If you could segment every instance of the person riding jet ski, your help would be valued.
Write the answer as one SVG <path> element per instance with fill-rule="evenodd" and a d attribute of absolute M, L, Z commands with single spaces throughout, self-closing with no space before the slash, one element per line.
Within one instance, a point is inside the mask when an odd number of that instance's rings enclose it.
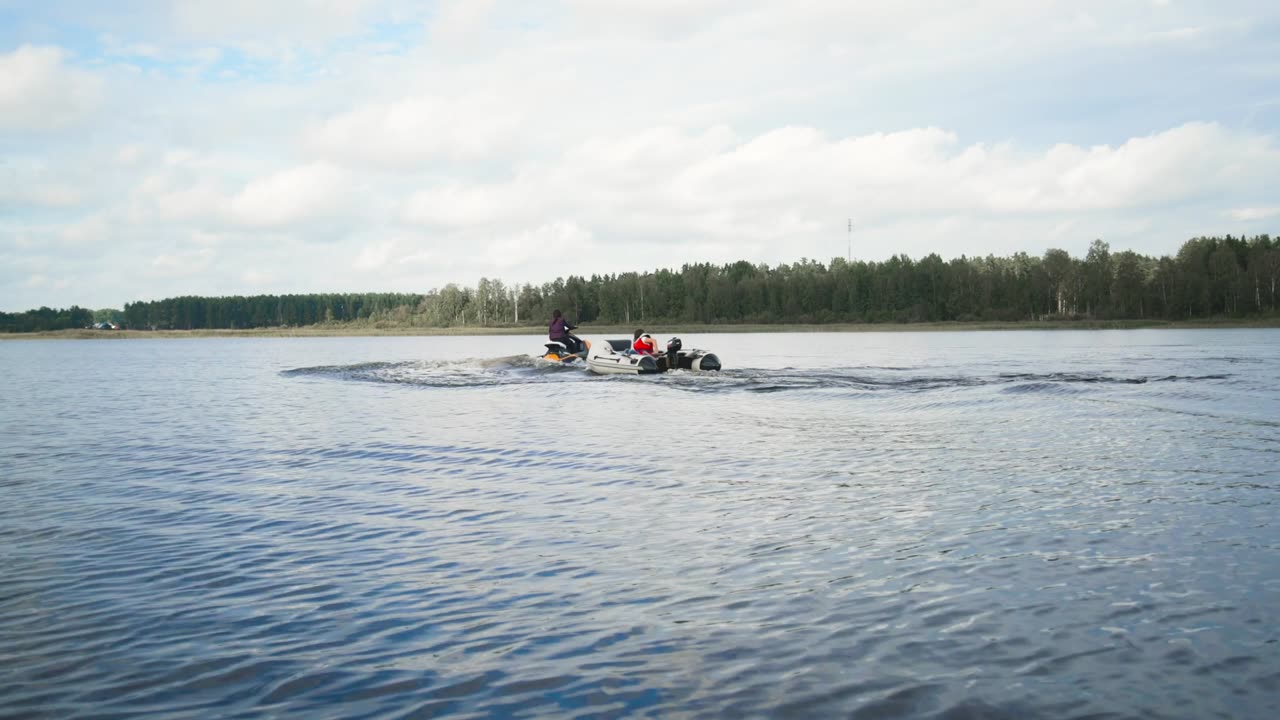
<path fill-rule="evenodd" d="M 546 344 L 546 352 L 541 356 L 546 360 L 560 362 L 571 362 L 585 359 L 587 351 L 591 348 L 591 343 L 575 336 L 570 332 L 577 327 L 568 322 L 563 316 L 561 311 L 557 309 L 553 312 L 553 316 L 549 329 L 548 339 L 552 341 Z"/>
<path fill-rule="evenodd" d="M 580 353 L 584 348 L 581 340 L 570 333 L 578 326 L 570 324 L 563 316 L 561 310 L 555 308 L 549 329 L 549 340 L 563 344 L 570 354 Z"/>

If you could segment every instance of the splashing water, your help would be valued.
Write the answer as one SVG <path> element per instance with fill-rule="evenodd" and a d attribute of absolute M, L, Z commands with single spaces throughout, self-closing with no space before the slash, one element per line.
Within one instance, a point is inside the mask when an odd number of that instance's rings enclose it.
<path fill-rule="evenodd" d="M 982 375 L 937 376 L 924 368 L 858 366 L 817 370 L 740 368 L 711 372 L 676 370 L 665 374 L 644 376 L 592 375 L 581 362 L 567 363 L 548 361 L 538 357 L 514 355 L 496 358 L 390 362 L 365 362 L 360 364 L 305 367 L 281 371 L 285 377 L 314 378 L 419 386 L 430 388 L 482 388 L 539 383 L 628 380 L 655 383 L 663 387 L 693 392 L 735 392 L 771 393 L 792 391 L 905 392 L 943 391 L 960 388 L 997 387 L 1008 392 L 1069 392 L 1096 384 L 1134 384 L 1226 380 L 1227 374 L 1193 375 L 1111 375 L 1099 373 L 1001 373 Z"/>

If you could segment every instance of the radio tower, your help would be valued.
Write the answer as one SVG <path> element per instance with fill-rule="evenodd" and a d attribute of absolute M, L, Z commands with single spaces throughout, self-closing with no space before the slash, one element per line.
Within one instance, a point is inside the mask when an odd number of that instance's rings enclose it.
<path fill-rule="evenodd" d="M 852 222 L 851 217 L 848 220 L 848 247 L 847 262 L 851 263 L 851 244 Z"/>

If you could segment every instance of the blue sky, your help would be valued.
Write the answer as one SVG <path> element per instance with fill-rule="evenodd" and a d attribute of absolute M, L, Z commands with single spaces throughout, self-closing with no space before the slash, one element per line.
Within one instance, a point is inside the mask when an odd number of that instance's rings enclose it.
<path fill-rule="evenodd" d="M 30 2 L 0 0 L 0 309 L 13 311 L 41 305 L 106 307 L 171 295 L 330 291 L 417 291 L 489 277 L 511 282 L 742 259 L 771 264 L 844 255 L 846 218 L 853 217 L 855 256 L 1041 253 L 1052 246 L 1080 255 L 1094 238 L 1149 254 L 1171 254 L 1188 236 L 1280 232 L 1280 9 L 1274 2 L 1056 1 L 578 0 L 547 2 L 360 0 L 154 0 Z"/>

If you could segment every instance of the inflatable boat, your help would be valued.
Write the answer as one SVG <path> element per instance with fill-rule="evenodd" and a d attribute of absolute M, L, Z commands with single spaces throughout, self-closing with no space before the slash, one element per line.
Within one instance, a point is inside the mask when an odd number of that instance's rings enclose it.
<path fill-rule="evenodd" d="M 641 354 L 631 350 L 632 341 L 624 339 L 602 341 L 590 346 L 586 356 L 587 369 L 598 374 L 656 374 L 675 369 L 710 371 L 722 369 L 717 355 L 698 349 L 685 349 L 677 336 L 668 341 L 666 352 L 656 355 Z"/>

